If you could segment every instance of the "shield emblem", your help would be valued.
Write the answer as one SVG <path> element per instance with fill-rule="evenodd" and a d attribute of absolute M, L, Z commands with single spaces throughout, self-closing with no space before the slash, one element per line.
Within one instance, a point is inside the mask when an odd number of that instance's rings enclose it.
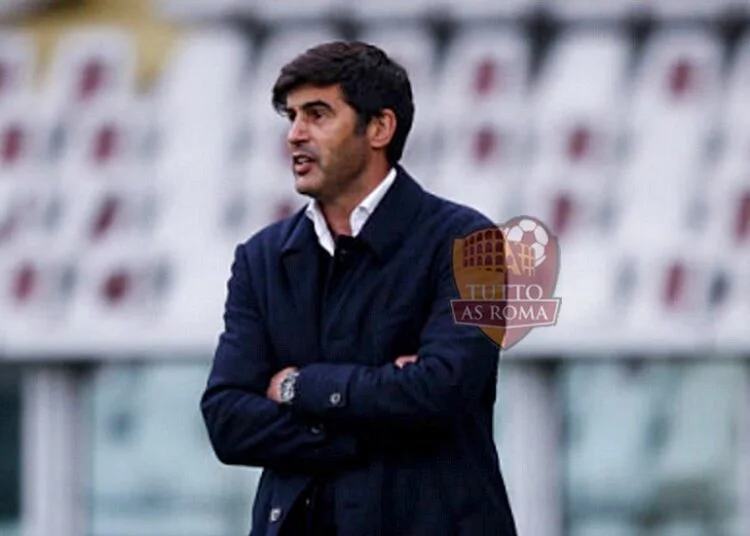
<path fill-rule="evenodd" d="M 556 324 L 561 299 L 553 296 L 558 279 L 560 254 L 558 240 L 541 221 L 529 216 L 518 216 L 498 226 L 478 230 L 453 242 L 453 272 L 460 298 L 451 302 L 455 323 L 477 326 L 494 342 L 503 349 L 509 349 L 525 337 L 535 327 L 548 326 Z"/>

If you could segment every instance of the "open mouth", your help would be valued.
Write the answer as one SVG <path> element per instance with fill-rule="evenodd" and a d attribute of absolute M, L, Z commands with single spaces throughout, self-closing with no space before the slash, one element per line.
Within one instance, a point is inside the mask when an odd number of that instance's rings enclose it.
<path fill-rule="evenodd" d="M 315 165 L 316 161 L 313 157 L 308 154 L 301 153 L 293 154 L 293 167 L 295 174 L 301 176 L 309 173 L 313 166 Z"/>

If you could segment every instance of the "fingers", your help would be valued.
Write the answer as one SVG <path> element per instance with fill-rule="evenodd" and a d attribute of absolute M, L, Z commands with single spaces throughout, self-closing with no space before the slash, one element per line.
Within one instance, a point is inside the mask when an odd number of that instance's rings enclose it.
<path fill-rule="evenodd" d="M 410 355 L 406 356 L 401 356 L 396 359 L 393 363 L 399 368 L 403 368 L 407 364 L 416 362 L 418 359 L 418 355 Z"/>

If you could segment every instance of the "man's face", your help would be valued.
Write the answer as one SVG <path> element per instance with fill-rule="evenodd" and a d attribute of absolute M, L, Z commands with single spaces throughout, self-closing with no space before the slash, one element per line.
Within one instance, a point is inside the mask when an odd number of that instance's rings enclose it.
<path fill-rule="evenodd" d="M 357 114 L 343 99 L 339 85 L 328 86 L 323 88 L 306 85 L 291 91 L 287 97 L 286 113 L 290 122 L 290 126 L 287 139 L 297 191 L 324 202 L 332 200 L 348 189 L 366 167 L 371 155 L 367 135 L 357 133 Z"/>

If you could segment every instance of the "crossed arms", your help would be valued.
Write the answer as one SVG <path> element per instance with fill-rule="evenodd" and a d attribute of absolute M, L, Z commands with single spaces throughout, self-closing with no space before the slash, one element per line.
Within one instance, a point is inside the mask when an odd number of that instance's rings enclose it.
<path fill-rule="evenodd" d="M 201 408 L 214 452 L 223 463 L 313 472 L 335 468 L 358 459 L 362 438 L 354 431 L 366 426 L 387 427 L 451 426 L 462 410 L 478 402 L 488 378 L 494 378 L 499 352 L 476 328 L 454 324 L 449 299 L 457 297 L 448 256 L 440 262 L 435 295 L 430 314 L 422 334 L 417 356 L 402 356 L 392 363 L 380 366 L 334 363 L 316 363 L 303 367 L 297 380 L 297 394 L 292 406 L 281 405 L 274 400 L 280 372 L 272 369 L 272 351 L 253 289 L 252 276 L 243 245 L 237 247 L 232 268 L 224 316 L 225 328 L 220 338 L 206 389 L 201 399 Z"/>

